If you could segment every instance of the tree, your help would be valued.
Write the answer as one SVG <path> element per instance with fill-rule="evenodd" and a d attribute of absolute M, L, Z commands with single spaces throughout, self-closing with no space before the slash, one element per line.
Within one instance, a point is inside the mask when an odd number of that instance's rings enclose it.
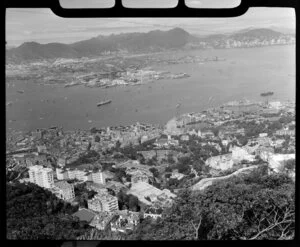
<path fill-rule="evenodd" d="M 168 165 L 165 169 L 165 172 L 172 172 L 172 168 L 169 166 Z"/>
<path fill-rule="evenodd" d="M 164 211 L 162 219 L 147 228 L 147 233 L 143 234 L 143 229 L 138 229 L 140 239 L 156 239 L 154 240 L 179 239 L 221 240 L 245 239 L 291 239 L 294 237 L 295 223 L 295 184 L 285 175 L 261 175 L 261 172 L 254 173 L 217 182 L 203 191 L 198 191 L 182 190 L 178 195 L 171 208 Z"/>
<path fill-rule="evenodd" d="M 159 175 L 159 173 L 157 169 L 153 167 L 149 169 L 150 173 L 151 171 L 154 177 L 158 177 Z"/>
<path fill-rule="evenodd" d="M 146 165 L 151 166 L 156 166 L 156 162 L 154 158 L 149 159 L 146 163 Z"/>
<path fill-rule="evenodd" d="M 291 171 L 295 170 L 295 159 L 290 159 L 286 161 L 285 164 L 285 168 L 288 170 L 293 170 Z"/>
<path fill-rule="evenodd" d="M 97 135 L 96 134 L 94 141 L 99 143 L 100 141 L 100 137 Z"/>
<path fill-rule="evenodd" d="M 10 239 L 55 239 L 75 239 L 90 227 L 84 223 L 80 222 L 69 215 L 75 213 L 78 208 L 61 200 L 51 193 L 36 185 L 32 184 L 25 184 L 15 183 L 6 185 L 7 191 L 7 209 L 6 213 L 7 219 L 7 238 Z"/>
<path fill-rule="evenodd" d="M 138 211 L 139 207 L 139 205 L 138 198 L 136 196 L 130 195 L 129 194 L 128 203 L 129 210 L 137 212 L 135 211 Z"/>
<path fill-rule="evenodd" d="M 172 164 L 171 165 L 175 163 L 175 161 L 173 157 L 173 154 L 169 153 L 168 152 L 167 159 L 168 164 Z"/>
<path fill-rule="evenodd" d="M 116 168 L 115 171 L 115 177 L 117 181 L 122 182 L 123 182 L 123 178 L 126 178 L 126 174 L 125 169 L 120 168 Z"/>

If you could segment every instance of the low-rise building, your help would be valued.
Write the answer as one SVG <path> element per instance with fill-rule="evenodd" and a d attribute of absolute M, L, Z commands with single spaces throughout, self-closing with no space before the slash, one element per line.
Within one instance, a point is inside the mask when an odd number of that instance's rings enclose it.
<path fill-rule="evenodd" d="M 127 194 L 131 194 L 137 197 L 142 206 L 146 205 L 150 206 L 157 201 L 160 201 L 163 206 L 169 206 L 171 200 L 177 196 L 168 190 L 161 190 L 147 183 L 143 182 L 139 182 L 132 185 L 130 189 L 127 193 Z"/>
<path fill-rule="evenodd" d="M 131 182 L 133 183 L 144 182 L 148 183 L 149 179 L 148 175 L 143 172 L 138 170 L 131 174 Z"/>
<path fill-rule="evenodd" d="M 109 225 L 111 221 L 115 215 L 114 213 L 104 212 L 99 212 L 101 213 L 97 213 L 95 217 L 92 220 L 89 225 L 98 229 L 99 230 L 106 230 Z"/>
<path fill-rule="evenodd" d="M 276 135 L 283 136 L 287 135 L 291 136 L 295 136 L 295 130 L 281 129 L 283 130 L 279 130 L 275 132 Z"/>
<path fill-rule="evenodd" d="M 295 159 L 295 155 L 294 153 L 292 154 L 273 154 L 269 156 L 267 162 L 268 160 L 269 166 L 268 165 L 269 170 L 269 174 L 270 173 L 276 172 L 277 173 L 282 171 L 282 167 L 285 161 L 292 159 Z"/>
<path fill-rule="evenodd" d="M 95 197 L 90 200 L 88 200 L 88 208 L 94 211 L 99 212 L 113 212 L 118 210 L 118 201 L 117 197 L 111 195 L 107 193 L 104 193 L 100 194 L 95 195 Z"/>
<path fill-rule="evenodd" d="M 110 224 L 111 226 L 111 231 L 115 232 L 117 231 L 125 233 L 128 230 L 133 230 L 135 226 L 137 226 L 139 222 L 140 216 L 141 215 L 137 212 L 134 212 L 126 210 L 121 210 L 123 211 L 118 211 L 116 220 L 111 222 Z"/>
<path fill-rule="evenodd" d="M 94 171 L 96 172 L 91 172 L 89 175 L 89 176 L 88 180 L 94 182 L 92 183 L 101 184 L 105 184 L 105 178 L 102 172 L 100 171 Z"/>
<path fill-rule="evenodd" d="M 268 135 L 268 133 L 261 133 L 260 132 L 259 137 L 267 137 Z"/>
<path fill-rule="evenodd" d="M 63 181 L 59 181 L 54 184 L 56 190 L 55 191 L 59 198 L 63 199 L 64 200 L 73 200 L 75 198 L 74 185 L 67 183 L 69 182 Z"/>
<path fill-rule="evenodd" d="M 254 155 L 249 154 L 244 148 L 242 148 L 235 146 L 236 147 L 232 148 L 232 157 L 233 161 L 239 162 L 240 161 L 245 160 L 250 161 L 254 161 Z"/>
<path fill-rule="evenodd" d="M 155 220 L 162 217 L 162 214 L 163 210 L 161 208 L 149 207 L 147 208 L 146 208 L 143 214 L 144 219 L 145 218 L 149 217 L 154 219 Z"/>

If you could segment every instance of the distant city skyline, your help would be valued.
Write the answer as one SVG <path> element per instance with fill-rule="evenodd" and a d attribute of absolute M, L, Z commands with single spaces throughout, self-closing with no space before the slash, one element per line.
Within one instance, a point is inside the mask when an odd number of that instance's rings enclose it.
<path fill-rule="evenodd" d="M 18 46 L 25 42 L 33 41 L 41 43 L 48 43 L 52 42 L 69 43 L 91 38 L 100 35 L 108 35 L 113 33 L 130 32 L 146 32 L 157 29 L 166 30 L 176 27 L 180 27 L 193 34 L 200 35 L 204 35 L 233 32 L 241 29 L 253 27 L 262 28 L 275 28 L 289 32 L 295 32 L 295 14 L 294 9 L 286 8 L 251 8 L 242 16 L 231 18 L 135 18 L 90 18 L 86 19 L 78 18 L 70 19 L 58 17 L 49 9 L 31 9 L 7 9 L 6 14 L 6 40 L 8 46 Z"/>

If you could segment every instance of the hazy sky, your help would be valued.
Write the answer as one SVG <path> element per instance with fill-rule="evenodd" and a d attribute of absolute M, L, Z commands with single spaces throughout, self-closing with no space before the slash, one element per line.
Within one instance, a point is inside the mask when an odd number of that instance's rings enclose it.
<path fill-rule="evenodd" d="M 113 33 L 128 32 L 145 32 L 156 29 L 165 30 L 176 27 L 180 27 L 193 34 L 204 35 L 218 33 L 231 32 L 250 27 L 263 27 L 287 29 L 295 30 L 295 16 L 294 9 L 286 8 L 250 8 L 243 16 L 231 18 L 102 18 L 88 19 L 72 18 L 62 18 L 57 16 L 49 9 L 7 9 L 6 14 L 6 40 L 8 45 L 19 45 L 27 41 L 34 41 L 42 43 L 56 42 L 69 43 L 97 36 L 101 34 L 105 35 Z M 228 1 L 220 0 L 189 0 L 189 2 L 200 7 L 212 7 L 211 2 L 218 3 L 223 3 L 222 7 L 232 7 L 239 4 L 239 0 L 232 0 L 231 4 L 224 6 L 224 2 L 229 3 Z M 149 7 L 154 6 L 153 3 L 166 3 L 170 0 L 138 0 L 141 6 Z M 79 5 L 82 0 L 63 0 L 62 7 L 68 7 L 66 4 L 71 1 L 77 3 L 76 7 L 84 7 Z M 99 0 L 84 0 L 91 7 L 99 7 Z M 107 8 L 111 6 L 111 0 L 104 0 L 101 5 Z M 128 4 L 138 1 L 136 0 L 127 0 Z M 169 4 L 164 6 L 170 7 Z"/>

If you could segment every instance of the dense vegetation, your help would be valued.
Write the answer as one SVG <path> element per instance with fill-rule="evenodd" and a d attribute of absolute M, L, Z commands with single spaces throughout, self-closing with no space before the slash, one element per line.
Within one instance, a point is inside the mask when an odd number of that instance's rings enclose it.
<path fill-rule="evenodd" d="M 78 207 L 76 207 L 59 199 L 50 192 L 36 185 L 32 184 L 27 185 L 19 183 L 11 184 L 7 183 L 6 197 L 7 237 L 9 239 L 74 239 L 84 233 L 90 227 L 83 223 L 72 217 L 71 214 L 77 211 Z"/>
<path fill-rule="evenodd" d="M 178 239 L 220 240 L 247 239 L 291 239 L 294 237 L 295 217 L 295 207 L 294 203 L 295 195 L 294 189 L 295 184 L 285 175 L 279 175 L 263 176 L 255 173 L 242 178 L 237 177 L 226 181 L 221 181 L 202 192 L 193 192 L 186 190 L 180 192 L 174 204 L 169 210 L 164 213 L 162 218 L 156 222 L 142 222 L 139 226 L 128 238 L 135 239 L 173 240 Z"/>
<path fill-rule="evenodd" d="M 75 161 L 65 166 L 68 167 L 73 167 L 80 166 L 82 164 L 87 164 L 92 163 L 96 161 L 100 158 L 100 154 L 93 150 L 89 151 L 86 152 L 86 153 L 82 155 Z"/>

